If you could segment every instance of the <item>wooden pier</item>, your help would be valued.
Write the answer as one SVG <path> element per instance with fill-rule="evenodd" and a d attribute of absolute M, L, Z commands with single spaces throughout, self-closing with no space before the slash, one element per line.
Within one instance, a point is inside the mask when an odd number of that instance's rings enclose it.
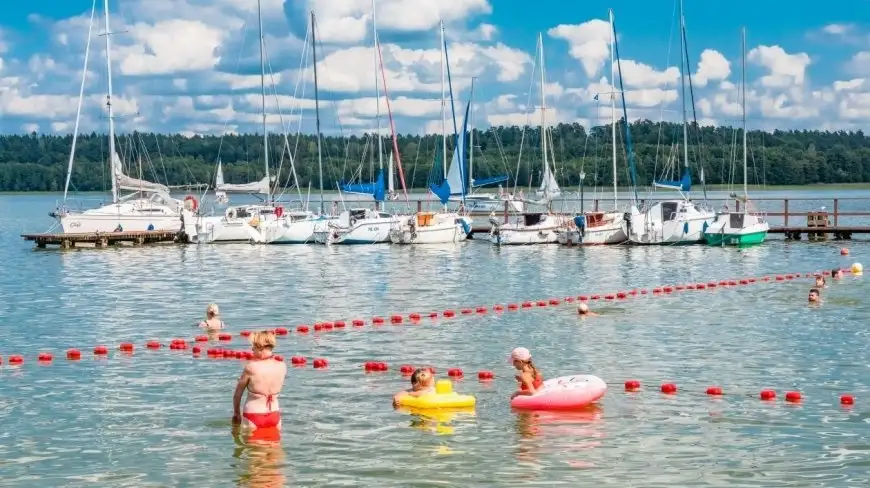
<path fill-rule="evenodd" d="M 103 248 L 115 245 L 139 245 L 161 243 L 184 242 L 183 236 L 177 231 L 131 231 L 133 232 L 56 233 L 22 234 L 25 241 L 34 241 L 37 248 L 44 248 L 50 245 L 55 245 L 65 249 L 75 247 L 81 244 L 91 247 Z"/>

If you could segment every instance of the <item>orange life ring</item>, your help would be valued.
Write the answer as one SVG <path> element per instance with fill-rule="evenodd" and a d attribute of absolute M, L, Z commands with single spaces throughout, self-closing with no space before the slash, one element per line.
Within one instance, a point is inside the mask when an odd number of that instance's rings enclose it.
<path fill-rule="evenodd" d="M 191 195 L 187 195 L 184 199 L 185 202 L 191 201 L 191 211 L 196 212 L 198 208 L 198 201 L 195 196 Z"/>
<path fill-rule="evenodd" d="M 283 206 L 277 206 L 275 209 L 275 214 L 277 218 L 281 218 L 283 216 L 283 212 L 284 212 Z"/>

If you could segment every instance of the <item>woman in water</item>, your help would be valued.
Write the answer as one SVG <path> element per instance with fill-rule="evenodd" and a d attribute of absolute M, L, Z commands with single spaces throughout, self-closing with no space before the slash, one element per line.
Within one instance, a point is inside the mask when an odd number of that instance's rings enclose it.
<path fill-rule="evenodd" d="M 511 353 L 510 358 L 513 365 L 521 373 L 515 377 L 519 383 L 519 390 L 512 394 L 511 399 L 521 395 L 533 395 L 542 387 L 544 380 L 542 373 L 534 366 L 529 350 L 522 347 L 517 347 Z"/>
<path fill-rule="evenodd" d="M 211 331 L 225 328 L 225 325 L 220 318 L 219 308 L 217 304 L 212 303 L 208 305 L 206 312 L 206 319 L 198 324 L 198 327 Z"/>
<path fill-rule="evenodd" d="M 410 377 L 411 389 L 399 392 L 393 397 L 393 405 L 398 407 L 399 399 L 405 396 L 418 397 L 425 394 L 434 393 L 435 389 L 434 390 L 435 377 L 429 369 L 423 368 L 417 368 Z"/>
<path fill-rule="evenodd" d="M 280 393 L 287 371 L 285 362 L 273 359 L 273 350 L 276 344 L 276 338 L 273 332 L 269 331 L 255 332 L 250 337 L 254 359 L 247 363 L 238 381 L 233 398 L 233 423 L 243 425 L 254 430 L 271 428 L 280 430 L 282 425 L 279 405 L 276 397 Z M 240 408 L 242 396 L 247 389 L 247 398 L 243 409 Z"/>

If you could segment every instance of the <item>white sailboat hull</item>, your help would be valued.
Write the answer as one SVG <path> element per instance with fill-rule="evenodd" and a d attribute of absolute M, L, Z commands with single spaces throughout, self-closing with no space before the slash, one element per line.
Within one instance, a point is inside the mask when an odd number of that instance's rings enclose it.
<path fill-rule="evenodd" d="M 566 228 L 566 222 L 562 217 L 553 215 L 548 215 L 545 221 L 531 225 L 527 225 L 523 222 L 516 222 L 504 224 L 494 225 L 490 232 L 490 241 L 496 245 L 522 245 L 558 243 L 558 233 Z"/>
<path fill-rule="evenodd" d="M 586 214 L 586 225 L 581 236 L 583 245 L 613 245 L 623 243 L 628 240 L 624 219 L 624 213 L 620 212 L 609 212 L 604 214 Z"/>
<path fill-rule="evenodd" d="M 214 243 L 250 242 L 259 243 L 264 242 L 263 237 L 259 230 L 250 224 L 250 219 L 228 219 L 222 216 L 209 216 L 197 218 L 195 226 L 195 234 L 187 234 L 196 236 L 196 242 L 205 244 Z"/>
<path fill-rule="evenodd" d="M 697 206 L 692 202 L 680 200 L 658 202 L 645 211 L 640 212 L 633 208 L 628 226 L 629 230 L 629 240 L 634 244 L 648 245 L 667 244 L 692 244 L 704 242 L 704 232 L 712 223 L 716 217 L 715 212 Z"/>
<path fill-rule="evenodd" d="M 466 240 L 471 226 L 471 219 L 454 213 L 438 213 L 433 216 L 432 224 L 426 225 L 417 225 L 417 216 L 405 216 L 394 218 L 390 232 L 390 241 L 395 244 L 440 244 L 460 242 Z"/>
<path fill-rule="evenodd" d="M 276 221 L 266 223 L 262 230 L 265 242 L 269 244 L 306 244 L 315 243 L 314 238 L 315 230 L 318 225 L 325 225 L 331 222 L 335 222 L 335 219 L 324 217 L 312 217 L 312 218 L 301 220 L 296 220 L 280 219 Z"/>
<path fill-rule="evenodd" d="M 319 224 L 315 230 L 314 235 L 315 242 L 322 244 L 339 244 L 343 245 L 362 244 L 389 243 L 393 219 L 391 218 L 379 218 L 375 219 L 365 219 L 358 221 L 349 227 L 342 227 L 336 224 L 329 225 Z"/>
<path fill-rule="evenodd" d="M 182 227 L 181 217 L 179 209 L 180 204 L 172 205 L 154 202 L 150 199 L 142 198 L 121 202 L 79 212 L 68 211 L 60 214 L 58 220 L 64 233 L 79 233 L 114 232 L 120 224 L 122 231 L 145 231 L 149 230 L 168 231 L 179 231 Z"/>

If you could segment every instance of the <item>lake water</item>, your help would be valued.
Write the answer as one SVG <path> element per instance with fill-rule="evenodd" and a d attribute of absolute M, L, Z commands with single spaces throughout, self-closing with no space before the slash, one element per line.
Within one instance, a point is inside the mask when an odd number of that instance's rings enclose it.
<path fill-rule="evenodd" d="M 17 234 L 48 229 L 55 195 L 0 195 L 0 399 L 0 486 L 375 486 L 379 487 L 592 486 L 867 486 L 870 481 L 869 278 L 847 276 L 824 291 L 825 304 L 816 308 L 805 305 L 811 280 L 802 279 L 591 303 L 602 316 L 579 319 L 573 306 L 567 305 L 375 327 L 370 317 L 436 311 L 686 283 L 813 271 L 870 261 L 870 242 L 849 242 L 850 257 L 840 256 L 841 243 L 786 242 L 776 238 L 762 246 L 744 250 L 705 247 L 579 248 L 540 246 L 499 249 L 480 241 L 440 247 L 188 246 L 36 251 Z M 192 358 L 189 351 L 146 351 L 145 340 L 195 336 L 193 324 L 211 301 L 218 302 L 231 332 L 332 320 L 366 319 L 365 327 L 281 338 L 277 353 L 309 357 L 309 368 L 291 368 L 282 398 L 285 431 L 280 446 L 249 446 L 234 438 L 230 430 L 231 397 L 242 361 Z M 527 346 L 547 378 L 586 372 L 604 378 L 611 387 L 597 408 L 574 414 L 519 414 L 510 410 L 507 399 L 516 386 L 506 354 L 515 346 Z M 408 384 L 397 370 L 402 363 L 434 366 L 442 376 L 452 366 L 466 371 L 454 389 L 478 396 L 476 414 L 426 418 L 392 410 L 391 395 Z M 363 374 L 365 361 L 389 362 L 389 373 Z M 89 351 L 100 343 L 110 347 L 109 359 L 93 359 Z M 83 350 L 83 360 L 68 363 L 62 353 L 71 346 Z M 791 405 L 782 400 L 789 389 L 802 391 L 803 402 Z M 761 402 L 757 394 L 766 387 L 778 391 L 776 402 Z M 662 382 L 676 383 L 679 393 L 666 396 L 657 390 Z M 115 352 L 123 340 L 136 343 L 133 356 Z M 56 354 L 52 365 L 36 364 L 40 350 Z M 624 380 L 642 381 L 642 392 L 625 393 Z M 495 381 L 479 383 L 476 371 L 493 370 Z M 329 369 L 311 369 L 310 359 L 328 358 Z M 9 354 L 24 354 L 23 367 L 8 366 Z M 842 393 L 856 395 L 853 408 L 838 404 Z M 723 398 L 706 397 L 706 387 L 722 386 Z M 243 349 L 246 344 L 237 337 L 228 347 Z"/>

